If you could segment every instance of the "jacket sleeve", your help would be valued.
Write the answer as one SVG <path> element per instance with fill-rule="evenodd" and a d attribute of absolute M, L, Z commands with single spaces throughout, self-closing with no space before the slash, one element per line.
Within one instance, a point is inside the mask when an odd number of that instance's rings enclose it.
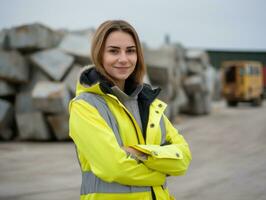
<path fill-rule="evenodd" d="M 161 185 L 165 182 L 166 176 L 162 173 L 149 168 L 142 163 L 139 163 L 134 159 L 128 156 L 124 150 L 120 147 L 112 130 L 98 112 L 95 107 L 82 100 L 77 100 L 70 103 L 70 117 L 69 121 L 70 131 L 70 136 L 79 150 L 88 162 L 93 173 L 100 178 L 108 182 L 115 182 L 126 185 L 145 186 L 154 186 Z"/>
<path fill-rule="evenodd" d="M 177 130 L 176 130 L 168 119 L 163 115 L 166 129 L 166 140 L 168 144 L 164 146 L 154 145 L 136 145 L 132 147 L 148 155 L 147 159 L 142 160 L 145 165 L 151 169 L 164 173 L 164 174 L 176 176 L 185 174 L 189 166 L 191 159 L 191 155 L 189 147 L 183 136 L 179 134 Z"/>

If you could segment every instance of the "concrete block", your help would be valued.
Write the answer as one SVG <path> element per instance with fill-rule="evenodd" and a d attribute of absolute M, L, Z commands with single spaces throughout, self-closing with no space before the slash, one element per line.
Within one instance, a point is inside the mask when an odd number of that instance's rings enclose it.
<path fill-rule="evenodd" d="M 32 92 L 33 103 L 35 107 L 42 111 L 46 113 L 61 113 L 68 112 L 68 104 L 70 100 L 70 95 L 64 83 L 52 82 L 45 81 L 41 81 L 37 83 Z"/>
<path fill-rule="evenodd" d="M 179 88 L 177 92 L 177 95 L 176 99 L 177 97 L 178 106 L 180 107 L 187 104 L 188 102 L 188 98 L 183 88 Z"/>
<path fill-rule="evenodd" d="M 33 103 L 33 98 L 32 100 L 31 92 L 29 91 L 21 91 L 16 95 L 15 102 L 15 111 L 17 114 L 24 113 L 33 112 L 37 111 Z"/>
<path fill-rule="evenodd" d="M 19 91 L 24 92 L 31 92 L 34 87 L 35 86 L 37 82 L 42 81 L 51 81 L 51 77 L 50 79 L 49 76 L 45 74 L 42 70 L 35 66 L 31 66 L 30 80 L 29 81 L 27 84 L 24 84 L 19 87 Z"/>
<path fill-rule="evenodd" d="M 7 43 L 8 47 L 12 49 L 27 50 L 36 50 L 40 49 L 51 48 L 57 46 L 61 39 L 61 36 L 50 28 L 41 24 L 35 23 L 34 24 L 24 25 L 15 27 L 7 31 L 7 37 L 8 41 Z"/>
<path fill-rule="evenodd" d="M 203 77 L 198 75 L 191 75 L 193 76 L 189 76 L 185 78 L 184 83 L 184 88 L 185 90 L 189 95 L 194 93 L 197 92 L 201 92 L 205 91 L 206 86 L 205 85 L 203 81 Z"/>
<path fill-rule="evenodd" d="M 6 37 L 7 33 L 6 35 L 6 30 L 1 30 L 0 33 L 0 49 L 4 49 L 6 45 Z"/>
<path fill-rule="evenodd" d="M 71 92 L 73 94 L 75 94 L 77 81 L 78 81 L 78 77 L 80 72 L 82 68 L 80 65 L 74 65 L 75 66 L 71 67 L 71 70 L 70 71 L 65 78 L 64 81 L 63 81 Z"/>
<path fill-rule="evenodd" d="M 7 96 L 14 96 L 16 92 L 15 89 L 15 87 L 9 83 L 2 80 L 0 80 L 0 97 Z"/>
<path fill-rule="evenodd" d="M 95 29 L 93 28 L 89 28 L 85 29 L 82 29 L 78 30 L 68 31 L 67 35 L 68 34 L 71 34 L 78 35 L 88 38 L 89 42 L 91 40 L 95 32 Z"/>
<path fill-rule="evenodd" d="M 8 101 L 0 99 L 0 129 L 4 127 L 8 127 L 9 126 L 11 121 L 12 121 L 13 113 L 12 105 Z"/>
<path fill-rule="evenodd" d="M 143 82 L 147 84 L 151 85 L 151 82 L 149 77 L 147 73 L 144 75 L 144 78 Z"/>
<path fill-rule="evenodd" d="M 203 101 L 204 113 L 202 114 L 209 114 L 211 111 L 212 99 L 212 95 L 209 93 L 203 93 L 206 95 L 203 95 Z"/>
<path fill-rule="evenodd" d="M 147 66 L 150 66 L 160 67 L 164 68 L 175 67 L 177 58 L 177 54 L 176 50 L 177 49 L 172 46 L 163 46 L 163 47 L 156 49 L 144 49 L 145 64 L 146 62 Z"/>
<path fill-rule="evenodd" d="M 2 140 L 6 141 L 11 140 L 14 136 L 14 132 L 11 128 L 7 127 L 3 127 L 5 128 L 0 129 L 0 140 Z"/>
<path fill-rule="evenodd" d="M 174 122 L 176 117 L 178 116 L 179 112 L 184 110 L 183 108 L 187 106 L 189 102 L 189 100 L 184 91 L 182 88 L 178 88 L 178 91 L 175 93 L 177 93 L 175 97 L 167 102 L 168 106 L 166 112 L 166 113 L 169 119 L 173 122 Z"/>
<path fill-rule="evenodd" d="M 48 122 L 57 140 L 64 140 L 69 139 L 69 124 L 68 126 L 69 116 L 66 114 L 61 114 L 59 115 L 52 115 L 47 117 Z"/>
<path fill-rule="evenodd" d="M 147 72 L 149 76 L 151 83 L 151 84 L 158 85 L 163 85 L 176 79 L 179 73 L 177 75 L 177 48 L 174 46 L 169 45 L 165 45 L 158 49 L 147 49 L 149 48 L 144 49 L 144 53 L 145 61 L 147 65 Z"/>
<path fill-rule="evenodd" d="M 174 46 L 176 50 L 176 56 L 178 61 L 181 60 L 183 60 L 185 58 L 186 50 L 184 46 L 180 43 L 176 43 L 171 45 Z"/>
<path fill-rule="evenodd" d="M 163 68 L 152 66 L 148 66 L 147 69 L 147 73 L 150 79 L 151 84 L 156 85 L 161 84 L 163 85 L 168 83 L 169 79 L 169 70 L 166 69 L 168 68 Z"/>
<path fill-rule="evenodd" d="M 51 139 L 51 134 L 50 136 L 49 130 L 46 123 L 44 118 L 41 112 L 34 112 L 30 113 L 17 113 L 16 116 L 16 121 L 19 132 L 19 134 L 18 138 L 21 140 L 47 140 Z"/>
<path fill-rule="evenodd" d="M 187 105 L 183 107 L 182 108 L 182 112 L 195 115 L 209 114 L 211 111 L 211 97 L 210 93 L 202 92 L 199 91 L 194 93 L 189 96 L 189 101 Z"/>
<path fill-rule="evenodd" d="M 65 35 L 58 47 L 61 50 L 75 57 L 76 61 L 81 64 L 84 65 L 90 64 L 91 63 L 90 54 L 90 41 L 88 37 L 78 34 L 69 34 Z"/>
<path fill-rule="evenodd" d="M 19 92 L 16 94 L 15 103 L 15 112 L 18 113 L 23 113 L 34 112 L 38 110 L 34 105 L 32 97 L 32 91 L 36 85 L 39 81 L 50 81 L 49 77 L 37 67 L 33 66 L 32 68 L 31 75 L 29 83 L 23 85 L 19 88 Z"/>
<path fill-rule="evenodd" d="M 30 59 L 33 63 L 35 65 L 41 69 L 50 77 L 54 80 L 58 81 L 61 80 L 67 71 L 71 66 L 74 60 L 75 59 L 71 56 L 66 54 L 57 49 L 48 49 L 50 50 L 45 50 L 40 52 L 34 53 L 34 54 L 30 56 Z"/>
<path fill-rule="evenodd" d="M 195 74 L 199 74 L 203 73 L 204 70 L 204 66 L 197 60 L 187 60 L 187 73 L 190 74 L 194 75 Z"/>
<path fill-rule="evenodd" d="M 211 99 L 209 94 L 205 93 L 196 92 L 193 96 L 192 101 L 190 103 L 191 106 L 189 107 L 191 108 L 190 113 L 192 114 L 199 115 L 204 114 L 208 114 L 211 110 Z"/>
<path fill-rule="evenodd" d="M 176 92 L 175 94 L 175 89 L 172 84 L 168 83 L 169 84 L 161 85 L 157 85 L 155 86 L 161 88 L 161 91 L 158 97 L 163 101 L 167 103 L 171 101 L 175 96 Z"/>
<path fill-rule="evenodd" d="M 203 79 L 206 86 L 206 90 L 210 93 L 213 94 L 214 92 L 214 88 L 216 75 L 216 71 L 215 70 L 212 66 L 209 65 L 207 66 L 206 67 L 203 74 Z"/>
<path fill-rule="evenodd" d="M 21 55 L 21 54 L 16 51 L 6 51 L 0 50 L 0 79 L 5 80 L 9 82 L 18 83 L 24 83 L 28 82 L 29 76 L 29 68 L 25 60 Z"/>
<path fill-rule="evenodd" d="M 192 49 L 188 49 L 186 52 L 185 57 L 186 55 L 186 59 L 191 59 L 193 60 L 198 59 L 203 65 L 208 64 L 209 64 L 209 57 L 207 53 L 208 52 L 203 51 L 205 50 Z"/>
<path fill-rule="evenodd" d="M 168 103 L 167 109 L 166 113 L 168 114 L 167 116 L 170 120 L 170 121 L 174 122 L 175 119 L 179 112 L 179 101 L 177 97 L 174 98 L 174 99 L 169 102 Z"/>
<path fill-rule="evenodd" d="M 177 67 L 179 70 L 180 75 L 181 77 L 189 73 L 187 73 L 188 71 L 188 69 L 186 61 L 183 59 L 179 59 L 177 63 Z"/>
<path fill-rule="evenodd" d="M 7 101 L 0 99 L 0 137 L 1 139 L 6 140 L 11 139 L 12 135 L 13 135 L 13 131 L 11 129 L 12 122 L 14 114 L 12 107 L 12 105 Z"/>
<path fill-rule="evenodd" d="M 189 49 L 188 51 L 187 49 L 186 55 L 185 55 L 188 67 L 188 71 L 191 73 L 197 74 L 202 73 L 202 71 L 207 67 L 205 66 L 209 65 L 209 59 L 208 55 L 205 51 L 201 50 L 199 50 Z"/>

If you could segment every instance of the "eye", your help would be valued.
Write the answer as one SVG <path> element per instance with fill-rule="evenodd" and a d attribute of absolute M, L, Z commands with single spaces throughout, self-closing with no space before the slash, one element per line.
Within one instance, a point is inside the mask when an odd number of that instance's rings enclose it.
<path fill-rule="evenodd" d="M 112 54 L 116 54 L 120 51 L 117 49 L 109 49 L 108 52 L 110 52 Z"/>
<path fill-rule="evenodd" d="M 136 53 L 136 49 L 132 48 L 131 48 L 127 50 L 127 53 L 134 54 L 132 53 Z"/>

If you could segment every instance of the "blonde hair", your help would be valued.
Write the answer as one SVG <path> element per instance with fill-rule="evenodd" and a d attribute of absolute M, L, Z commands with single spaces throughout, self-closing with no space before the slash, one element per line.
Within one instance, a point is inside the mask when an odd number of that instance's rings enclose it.
<path fill-rule="evenodd" d="M 146 66 L 145 66 L 143 53 L 140 41 L 137 33 L 135 29 L 127 22 L 123 20 L 109 20 L 104 22 L 98 27 L 92 39 L 91 51 L 91 55 L 92 61 L 96 67 L 96 70 L 108 80 L 112 82 L 112 83 L 116 82 L 113 79 L 105 70 L 102 63 L 104 49 L 106 40 L 110 33 L 114 32 L 115 31 L 121 31 L 129 34 L 133 37 L 136 47 L 137 57 L 137 61 L 135 69 L 131 75 L 128 77 L 136 84 L 140 84 L 143 82 L 143 78 L 146 71 Z"/>

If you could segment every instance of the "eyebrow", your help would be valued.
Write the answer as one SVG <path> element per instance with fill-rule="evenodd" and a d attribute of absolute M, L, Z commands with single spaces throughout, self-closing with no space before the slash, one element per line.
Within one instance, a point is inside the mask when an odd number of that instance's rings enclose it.
<path fill-rule="evenodd" d="M 111 45 L 106 48 L 109 48 L 119 49 L 121 48 L 117 46 L 113 46 Z M 136 46 L 128 46 L 127 49 L 136 48 Z"/>

